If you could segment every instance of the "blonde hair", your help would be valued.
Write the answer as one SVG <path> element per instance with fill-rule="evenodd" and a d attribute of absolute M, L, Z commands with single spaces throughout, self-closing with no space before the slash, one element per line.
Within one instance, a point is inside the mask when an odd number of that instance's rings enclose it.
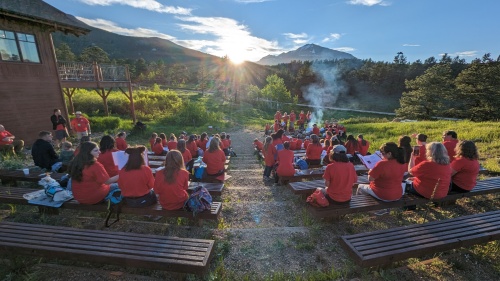
<path fill-rule="evenodd" d="M 181 170 L 185 170 L 185 167 L 183 158 L 181 152 L 177 150 L 171 150 L 167 153 L 166 157 L 164 167 L 165 165 L 164 173 L 164 177 L 166 182 L 170 183 L 174 183 L 176 181 L 178 172 Z"/>
<path fill-rule="evenodd" d="M 447 151 L 445 147 L 442 143 L 438 142 L 432 142 L 426 145 L 426 157 L 428 161 L 431 161 L 437 163 L 437 164 L 446 165 L 450 164 L 450 160 Z"/>

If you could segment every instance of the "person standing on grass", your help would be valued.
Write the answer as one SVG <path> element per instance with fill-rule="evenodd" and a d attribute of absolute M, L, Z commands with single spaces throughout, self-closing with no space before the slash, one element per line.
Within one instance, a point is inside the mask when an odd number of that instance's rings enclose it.
<path fill-rule="evenodd" d="M 74 118 L 71 122 L 72 129 L 76 134 L 77 139 L 80 141 L 83 136 L 89 136 L 91 133 L 90 123 L 89 123 L 88 119 L 82 116 L 82 112 L 78 110 L 75 114 L 76 118 Z"/>
<path fill-rule="evenodd" d="M 347 151 L 345 147 L 341 145 L 335 145 L 328 155 L 330 164 L 326 168 L 323 177 L 325 181 L 325 188 L 319 188 L 331 204 L 342 204 L 350 202 L 352 193 L 352 188 L 357 179 L 357 175 L 354 166 L 349 160 L 346 153 Z"/>
<path fill-rule="evenodd" d="M 475 187 L 478 174 L 479 174 L 480 166 L 478 159 L 479 159 L 477 148 L 473 141 L 463 141 L 459 142 L 455 149 L 456 152 L 455 159 L 451 164 L 452 173 L 451 186 L 450 192 L 465 193 L 471 190 Z"/>
<path fill-rule="evenodd" d="M 112 153 L 118 151 L 115 146 L 115 141 L 110 135 L 106 135 L 101 138 L 99 145 L 100 150 L 100 154 L 98 155 L 97 160 L 100 164 L 102 164 L 109 176 L 112 177 L 118 175 L 118 167 L 115 163 L 113 159 Z"/>
<path fill-rule="evenodd" d="M 264 157 L 265 166 L 264 170 L 263 179 L 266 180 L 270 180 L 271 173 L 274 167 L 275 163 L 275 158 L 277 158 L 277 152 L 276 148 L 272 143 L 272 137 L 268 136 L 265 140 L 263 147 L 262 153 Z"/>
<path fill-rule="evenodd" d="M 53 113 L 54 113 L 51 117 L 51 122 L 53 126 L 53 131 L 54 129 L 55 133 L 56 146 L 59 146 L 60 143 L 64 142 L 69 135 L 68 134 L 66 126 L 67 122 L 63 116 L 61 115 L 61 111 L 58 109 L 54 109 Z"/>
<path fill-rule="evenodd" d="M 458 142 L 457 134 L 456 132 L 451 130 L 448 130 L 443 132 L 442 139 L 443 137 L 443 142 L 442 142 L 446 149 L 451 163 L 455 160 L 455 147 L 457 146 Z"/>
<path fill-rule="evenodd" d="M 159 201 L 163 209 L 168 210 L 175 210 L 183 208 L 184 204 L 189 197 L 187 192 L 188 188 L 189 172 L 185 169 L 185 165 L 181 153 L 177 150 L 172 150 L 167 153 L 165 162 L 164 163 L 165 168 L 157 172 L 154 185 L 154 191 L 158 196 Z"/>
<path fill-rule="evenodd" d="M 289 122 L 290 120 L 288 131 L 290 132 L 294 132 L 294 124 L 296 120 L 296 115 L 294 111 L 295 110 L 291 110 L 289 117 Z"/>
<path fill-rule="evenodd" d="M 125 204 L 130 207 L 144 207 L 152 205 L 158 201 L 153 190 L 155 179 L 150 168 L 144 164 L 144 154 L 147 149 L 143 146 L 138 146 L 140 147 L 128 148 L 124 151 L 129 157 L 126 164 L 119 172 L 118 184 L 120 187 Z"/>
<path fill-rule="evenodd" d="M 100 154 L 100 150 L 96 143 L 88 141 L 80 144 L 80 151 L 69 165 L 68 172 L 71 177 L 72 185 L 72 191 L 75 199 L 81 204 L 96 204 L 102 202 L 108 194 L 118 188 L 118 184 L 113 184 L 118 181 L 118 175 L 110 177 L 102 164 L 96 161 Z"/>

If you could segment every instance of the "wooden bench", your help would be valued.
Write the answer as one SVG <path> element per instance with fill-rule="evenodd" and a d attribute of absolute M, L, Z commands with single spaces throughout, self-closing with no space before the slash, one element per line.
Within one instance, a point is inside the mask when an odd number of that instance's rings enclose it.
<path fill-rule="evenodd" d="M 3 185 L 7 183 L 11 183 L 16 186 L 18 181 L 38 182 L 41 178 L 45 177 L 46 174 L 39 171 L 34 171 L 30 170 L 29 174 L 26 176 L 22 170 L 5 170 L 1 169 L 0 172 L 0 179 Z M 66 173 L 50 173 L 50 176 L 58 182 Z"/>
<path fill-rule="evenodd" d="M 461 247 L 468 247 L 476 244 L 483 243 L 500 239 L 500 211 L 494 211 L 479 214 L 460 217 L 451 219 L 376 231 L 344 236 L 341 237 L 341 244 L 352 259 L 359 265 L 364 267 L 384 265 L 392 262 L 449 250 Z"/>
<path fill-rule="evenodd" d="M 213 202 L 211 206 L 211 210 L 202 212 L 193 217 L 192 213 L 181 209 L 177 210 L 164 210 L 159 203 L 151 206 L 140 208 L 132 208 L 125 205 L 121 208 L 121 213 L 125 214 L 142 215 L 150 215 L 168 217 L 183 217 L 198 220 L 218 220 L 222 209 L 222 202 Z M 12 187 L 0 187 L 0 203 L 26 205 L 30 205 L 27 200 L 23 198 L 24 194 L 33 192 L 34 188 Z M 103 203 L 100 204 L 90 205 L 79 204 L 76 200 L 71 200 L 64 203 L 61 207 L 63 209 L 71 209 L 85 211 L 107 212 L 107 205 Z"/>
<path fill-rule="evenodd" d="M 324 172 L 325 166 L 320 167 L 322 168 L 315 168 L 303 170 L 298 170 L 295 174 L 294 176 L 280 176 L 279 180 L 281 185 L 282 184 L 286 182 L 296 182 L 301 181 L 304 179 L 318 179 L 322 178 Z M 354 165 L 357 175 L 362 175 L 368 171 L 364 165 Z"/>
<path fill-rule="evenodd" d="M 306 195 L 306 196 L 311 194 L 318 188 L 324 188 L 325 186 L 325 181 L 323 180 L 313 180 L 313 181 L 291 182 L 286 185 L 291 189 L 294 194 L 302 195 Z M 358 175 L 357 177 L 357 181 L 353 186 L 353 188 L 355 188 L 360 184 L 367 184 L 369 183 L 367 175 Z"/>
<path fill-rule="evenodd" d="M 190 182 L 189 184 L 188 191 L 191 191 L 195 189 L 196 187 L 201 185 L 202 186 L 206 188 L 212 196 L 221 196 L 223 188 L 224 188 L 224 183 L 220 183 L 216 182 L 212 183 L 204 182 Z"/>
<path fill-rule="evenodd" d="M 430 200 L 422 197 L 411 194 L 405 194 L 400 200 L 392 202 L 383 202 L 369 195 L 353 195 L 349 204 L 328 205 L 328 207 L 320 208 L 314 207 L 310 205 L 308 207 L 309 212 L 315 217 L 320 218 L 331 217 L 338 218 L 344 215 L 349 214 L 383 209 L 386 208 L 397 208 L 409 206 L 420 205 L 430 202 Z M 476 182 L 477 184 L 472 191 L 465 193 L 459 193 L 451 194 L 442 199 L 434 200 L 432 201 L 437 203 L 452 202 L 460 198 L 471 197 L 479 195 L 491 194 L 500 192 L 500 177 L 495 177 Z"/>
<path fill-rule="evenodd" d="M 72 228 L 9 222 L 3 221 L 0 225 L 0 251 L 4 253 L 33 256 L 119 265 L 125 267 L 131 267 L 199 274 L 204 273 L 208 268 L 214 245 L 214 240 L 183 238 L 125 232 L 119 232 L 79 229 Z"/>

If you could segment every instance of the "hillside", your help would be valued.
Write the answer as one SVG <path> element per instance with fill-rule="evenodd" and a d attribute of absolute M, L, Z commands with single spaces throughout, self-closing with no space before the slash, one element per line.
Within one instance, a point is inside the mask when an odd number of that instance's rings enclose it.
<path fill-rule="evenodd" d="M 307 44 L 295 50 L 284 53 L 277 55 L 269 55 L 264 57 L 255 63 L 263 65 L 274 65 L 286 63 L 289 63 L 293 61 L 305 61 L 328 60 L 351 59 L 356 59 L 353 55 L 343 52 L 327 48 L 313 44 Z"/>

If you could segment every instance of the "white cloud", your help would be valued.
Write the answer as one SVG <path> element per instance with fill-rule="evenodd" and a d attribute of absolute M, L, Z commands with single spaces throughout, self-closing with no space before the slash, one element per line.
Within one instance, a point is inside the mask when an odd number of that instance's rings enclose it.
<path fill-rule="evenodd" d="M 101 19 L 89 19 L 81 17 L 77 17 L 77 19 L 91 26 L 115 33 L 128 36 L 141 37 L 156 37 L 172 41 L 176 41 L 176 38 L 167 34 L 162 33 L 158 31 L 150 29 L 142 28 L 129 29 L 118 26 L 116 23 L 107 20 Z"/>
<path fill-rule="evenodd" d="M 453 57 L 459 56 L 460 57 L 477 57 L 478 51 L 463 51 L 461 52 L 449 53 L 448 56 Z M 444 53 L 438 55 L 442 56 L 444 55 Z"/>
<path fill-rule="evenodd" d="M 296 45 L 300 46 L 305 44 L 309 42 L 310 40 L 308 34 L 304 33 L 294 34 L 296 33 L 286 33 L 282 34 L 288 39 L 291 40 Z"/>
<path fill-rule="evenodd" d="M 385 6 L 389 6 L 390 4 L 391 3 L 383 0 L 350 0 L 346 3 L 353 5 L 357 5 L 372 6 L 376 5 Z"/>
<path fill-rule="evenodd" d="M 419 47 L 422 45 L 416 44 L 404 44 L 401 46 L 410 47 Z"/>
<path fill-rule="evenodd" d="M 265 2 L 272 1 L 274 0 L 235 0 L 235 2 L 247 4 L 248 3 L 260 3 Z"/>
<path fill-rule="evenodd" d="M 343 52 L 352 52 L 356 50 L 355 48 L 349 47 L 340 47 L 336 48 L 332 48 L 335 50 Z"/>
<path fill-rule="evenodd" d="M 322 40 L 323 44 L 324 43 L 337 40 L 340 39 L 340 38 L 342 35 L 338 33 L 332 33 L 327 37 Z"/>
<path fill-rule="evenodd" d="M 90 5 L 108 6 L 116 4 L 125 5 L 133 7 L 157 12 L 161 13 L 176 14 L 183 15 L 187 15 L 191 14 L 192 9 L 184 8 L 180 7 L 166 6 L 154 0 L 78 0 L 81 2 Z"/>

